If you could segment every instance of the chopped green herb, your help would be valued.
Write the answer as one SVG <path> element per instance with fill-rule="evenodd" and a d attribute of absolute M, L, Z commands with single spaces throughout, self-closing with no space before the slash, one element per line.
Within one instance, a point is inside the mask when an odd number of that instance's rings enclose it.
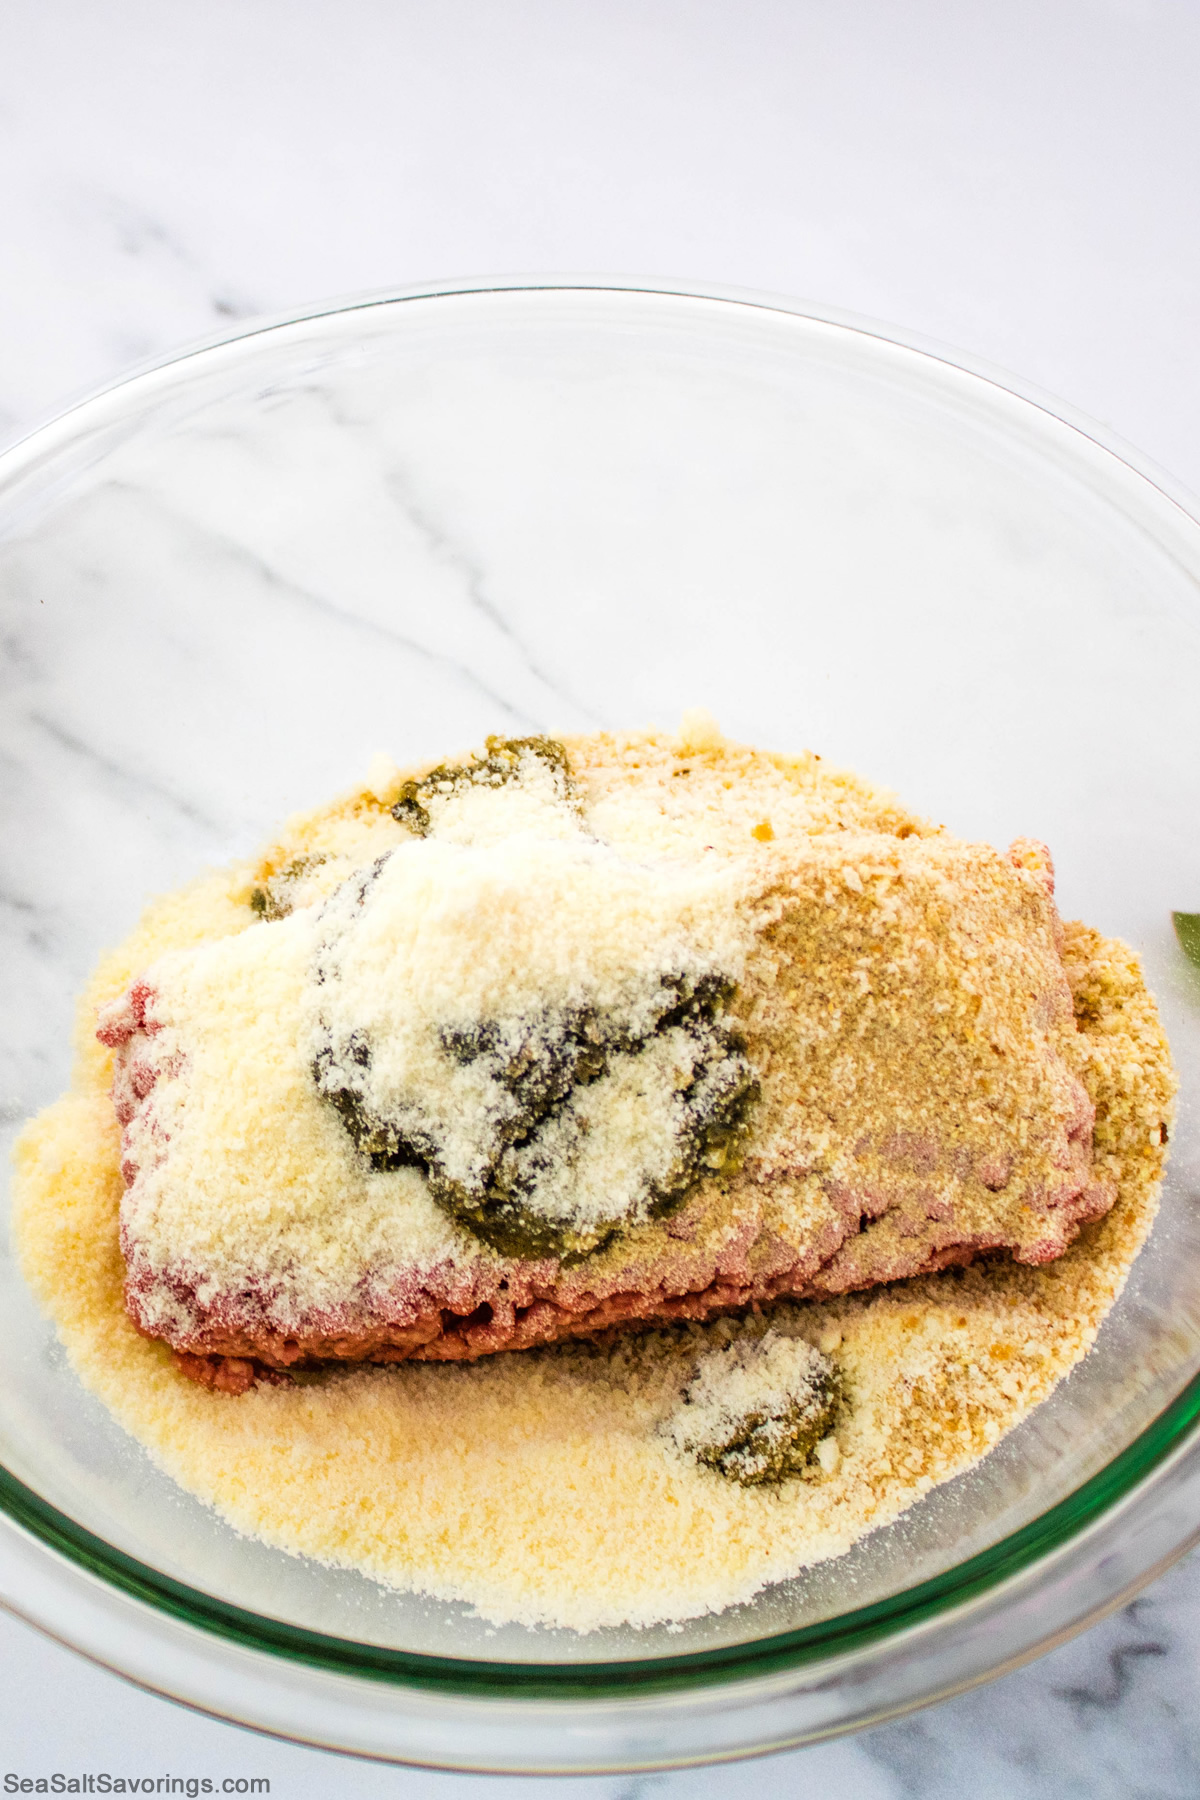
<path fill-rule="evenodd" d="M 759 1087 L 738 1033 L 718 1015 L 731 990 L 727 982 L 674 975 L 662 979 L 662 1011 L 649 1033 L 633 1037 L 621 1019 L 589 1007 L 513 1022 L 484 1021 L 470 1030 L 445 1034 L 442 1047 L 456 1062 L 481 1065 L 481 1073 L 510 1097 L 493 1142 L 481 1148 L 479 1175 L 469 1184 L 448 1177 L 434 1134 L 407 1113 L 402 1121 L 373 1112 L 346 1062 L 368 1071 L 371 1045 L 357 1033 L 348 1058 L 336 1063 L 331 1047 L 321 1049 L 313 1066 L 316 1085 L 337 1111 L 356 1146 L 376 1170 L 423 1167 L 438 1205 L 502 1255 L 575 1261 L 604 1247 L 629 1220 L 628 1207 L 585 1225 L 550 1217 L 531 1202 L 550 1159 L 546 1136 L 572 1142 L 572 1110 L 581 1091 L 611 1071 L 615 1057 L 637 1057 L 666 1032 L 683 1029 L 693 1041 L 692 1076 L 676 1097 L 675 1140 L 669 1164 L 636 1196 L 646 1216 L 660 1217 L 674 1211 L 704 1174 L 728 1169 Z"/>
<path fill-rule="evenodd" d="M 785 1337 L 770 1329 L 760 1337 L 748 1336 L 703 1355 L 679 1406 L 666 1423 L 666 1434 L 683 1452 L 718 1473 L 745 1486 L 776 1484 L 790 1477 L 820 1472 L 814 1460 L 818 1445 L 830 1435 L 845 1403 L 841 1376 L 831 1360 L 802 1339 Z"/>
<path fill-rule="evenodd" d="M 260 918 L 270 921 L 281 919 L 289 915 L 294 908 L 296 888 L 306 875 L 326 860 L 321 854 L 296 858 L 278 870 L 251 891 L 249 902 L 251 908 Z"/>
<path fill-rule="evenodd" d="M 551 769 L 560 798 L 567 803 L 573 799 L 569 762 L 565 748 L 559 741 L 540 735 L 511 740 L 492 735 L 486 739 L 486 754 L 463 766 L 440 765 L 419 780 L 405 781 L 392 811 L 394 818 L 424 837 L 432 828 L 431 802 L 449 798 L 466 786 L 498 788 L 520 778 L 529 758 L 537 758 Z"/>
<path fill-rule="evenodd" d="M 1185 953 L 1194 964 L 1200 967 L 1200 913 L 1191 913 L 1173 912 L 1173 918 L 1176 935 Z"/>

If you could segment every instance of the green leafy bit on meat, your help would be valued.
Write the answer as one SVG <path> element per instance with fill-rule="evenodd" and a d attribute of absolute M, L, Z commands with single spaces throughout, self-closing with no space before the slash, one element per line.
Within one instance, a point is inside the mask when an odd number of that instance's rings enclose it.
<path fill-rule="evenodd" d="M 660 1217 L 675 1209 L 702 1176 L 727 1168 L 758 1090 L 739 1035 L 718 1013 L 732 991 L 726 980 L 673 974 L 662 978 L 656 1017 L 649 1030 L 633 1033 L 627 1020 L 591 1007 L 516 1020 L 488 1021 L 442 1033 L 442 1050 L 455 1064 L 472 1065 L 498 1092 L 490 1141 L 482 1146 L 471 1181 L 449 1175 L 436 1131 L 409 1112 L 401 1119 L 381 1116 L 370 1108 L 354 1071 L 370 1069 L 372 1047 L 357 1033 L 338 1063 L 327 1046 L 317 1053 L 313 1078 L 373 1168 L 422 1167 L 435 1200 L 462 1225 L 503 1255 L 573 1262 L 600 1249 L 635 1218 Z M 609 1089 L 619 1101 L 623 1083 L 646 1089 L 657 1075 L 667 1099 L 664 1145 L 655 1163 L 640 1174 L 636 1169 L 615 1211 L 576 1214 L 569 1205 L 546 1209 L 546 1190 L 568 1188 L 576 1161 L 605 1128 L 603 1110 Z"/>
<path fill-rule="evenodd" d="M 326 860 L 322 855 L 306 855 L 291 860 L 252 889 L 249 900 L 250 907 L 259 917 L 268 921 L 282 919 L 291 913 L 295 904 L 296 889 L 309 873 Z"/>
<path fill-rule="evenodd" d="M 402 786 L 399 797 L 391 809 L 394 817 L 422 837 L 433 828 L 431 804 L 450 798 L 466 787 L 499 788 L 523 778 L 533 758 L 551 772 L 558 799 L 573 804 L 573 793 L 567 752 L 559 741 L 543 736 L 509 739 L 490 735 L 486 740 L 486 752 L 464 765 L 439 765 L 418 780 L 408 780 Z"/>

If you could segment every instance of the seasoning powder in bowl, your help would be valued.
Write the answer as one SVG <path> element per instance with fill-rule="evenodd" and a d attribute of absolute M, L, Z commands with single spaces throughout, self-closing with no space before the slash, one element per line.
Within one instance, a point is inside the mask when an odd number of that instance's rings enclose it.
<path fill-rule="evenodd" d="M 851 774 L 730 744 L 699 714 L 679 734 L 495 740 L 471 758 L 405 774 L 382 759 L 364 788 L 289 825 L 265 854 L 152 904 L 134 936 L 102 963 L 83 1001 L 74 1087 L 27 1128 L 18 1147 L 17 1235 L 24 1268 L 81 1376 L 174 1479 L 262 1540 L 401 1588 L 472 1603 L 485 1619 L 577 1627 L 676 1620 L 723 1608 L 846 1548 L 983 1455 L 1084 1356 L 1152 1224 L 1174 1088 L 1167 1046 L 1133 954 L 1055 912 L 1049 853 L 1025 840 L 1002 852 L 954 838 Z"/>

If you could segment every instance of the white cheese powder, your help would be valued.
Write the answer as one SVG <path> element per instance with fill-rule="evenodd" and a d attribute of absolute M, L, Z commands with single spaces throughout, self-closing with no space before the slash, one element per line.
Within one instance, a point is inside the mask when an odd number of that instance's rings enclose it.
<path fill-rule="evenodd" d="M 689 1123 L 687 1100 L 709 1076 L 708 1062 L 729 1072 L 725 1045 L 669 1021 L 674 1008 L 708 984 L 733 986 L 743 971 L 749 930 L 736 905 L 745 878 L 726 860 L 634 861 L 590 836 L 555 792 L 543 765 L 529 757 L 531 774 L 497 789 L 465 787 L 432 807 L 432 834 L 406 842 L 334 894 L 317 922 L 312 976 L 304 995 L 307 1042 L 327 1095 L 352 1095 L 357 1118 L 373 1122 L 458 1189 L 479 1193 L 496 1175 L 543 1218 L 579 1228 L 642 1219 L 679 1158 Z M 543 1128 L 531 1135 L 527 1100 L 541 1091 Z M 555 1107 L 544 1106 L 545 1092 L 557 1079 L 563 1086 Z M 590 1057 L 593 1065 L 572 1092 L 572 1072 Z"/>

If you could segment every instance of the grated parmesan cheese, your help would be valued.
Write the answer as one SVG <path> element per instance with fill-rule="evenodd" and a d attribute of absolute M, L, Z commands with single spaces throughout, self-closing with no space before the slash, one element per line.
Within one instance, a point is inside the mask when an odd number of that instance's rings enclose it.
<path fill-rule="evenodd" d="M 751 928 L 739 906 L 745 875 L 732 867 L 632 860 L 590 836 L 563 798 L 553 770 L 530 756 L 523 779 L 426 796 L 429 834 L 396 849 L 334 893 L 315 922 L 316 947 L 306 995 L 306 1052 L 319 1069 L 319 1088 L 336 1103 L 379 1167 L 406 1157 L 425 1164 L 437 1196 L 483 1226 L 489 1195 L 500 1196 L 514 1232 L 516 1208 L 533 1217 L 548 1245 L 591 1250 L 618 1226 L 640 1221 L 690 1173 L 689 1137 L 708 1097 L 749 1088 L 750 1068 L 714 1019 L 671 1021 L 704 993 L 732 990 L 744 968 Z"/>
<path fill-rule="evenodd" d="M 72 1092 L 25 1129 L 17 1148 L 15 1235 L 23 1267 L 82 1377 L 167 1472 L 241 1530 L 333 1566 L 357 1568 L 388 1584 L 474 1605 L 483 1618 L 578 1628 L 681 1619 L 728 1606 L 843 1550 L 986 1453 L 1086 1353 L 1154 1218 L 1173 1083 L 1165 1040 L 1132 953 L 1079 925 L 1066 926 L 1063 955 L 1077 1022 L 1049 1026 L 1096 1108 L 1095 1151 L 1117 1203 L 1056 1260 L 1037 1267 L 1000 1261 L 774 1308 L 770 1319 L 730 1319 L 463 1363 L 348 1368 L 230 1400 L 183 1379 L 164 1344 L 141 1335 L 124 1309 L 119 1139 L 108 1096 L 112 1059 L 93 1039 L 95 1011 L 151 965 L 159 982 L 160 1094 L 170 1133 L 171 1181 L 148 1135 L 127 1235 L 177 1269 L 180 1250 L 215 1280 L 261 1276 L 282 1323 L 387 1268 L 497 1257 L 435 1204 L 420 1168 L 372 1169 L 312 1080 L 315 968 L 347 880 L 418 845 L 391 811 L 398 786 L 382 779 L 332 807 L 293 821 L 261 860 L 156 903 L 131 940 L 103 963 L 81 1004 L 79 1062 Z M 765 1256 L 773 1236 L 816 1239 L 835 1215 L 809 1176 L 762 1179 L 785 1156 L 863 1158 L 873 1093 L 889 1087 L 903 1198 L 878 1225 L 919 1246 L 941 1199 L 915 1139 L 926 1109 L 957 1106 L 979 1170 L 960 1179 L 982 1221 L 998 1214 L 1003 1176 L 983 1124 L 1007 1107 L 1012 1165 L 1044 1154 L 1020 1139 L 1023 1069 L 1013 1010 L 1031 966 L 995 948 L 1005 905 L 1040 906 L 1039 870 L 1006 874 L 993 853 L 957 846 L 880 791 L 807 758 L 770 758 L 692 730 L 684 737 L 598 737 L 569 743 L 574 802 L 550 781 L 541 797 L 494 791 L 527 816 L 490 841 L 467 818 L 478 796 L 450 794 L 422 844 L 433 854 L 490 858 L 518 835 L 549 866 L 619 883 L 628 864 L 653 865 L 651 924 L 705 970 L 742 971 L 736 1019 L 757 1044 L 763 1093 L 744 1169 L 670 1224 L 679 1257 L 707 1257 L 753 1218 Z M 842 1398 L 798 1477 L 747 1485 L 694 1454 L 678 1420 L 708 1416 L 729 1430 L 804 1410 L 832 1370 Z M 613 1058 L 609 1102 L 588 1119 L 592 1134 L 643 1104 L 662 1121 L 692 1051 L 656 1034 L 640 1097 Z M 999 1044 L 1010 1085 L 985 1069 L 978 1115 L 947 1078 L 958 1001 Z M 792 913 L 737 912 L 715 954 L 703 910 L 716 893 L 769 894 L 775 871 L 788 881 Z M 786 1047 L 801 1044 L 806 1072 L 851 1120 L 840 1151 Z M 602 1275 L 666 1241 L 650 1222 L 592 1260 Z M 605 945 L 579 942 L 572 980 L 609 980 Z M 520 991 L 521 972 L 480 973 L 499 995 Z M 909 1035 L 904 996 L 921 996 L 924 1037 Z M 834 956 L 849 930 L 860 934 L 864 966 Z M 286 871 L 274 918 L 251 903 Z M 529 912 L 512 939 L 542 954 Z M 976 885 L 965 913 L 949 904 L 963 878 Z M 835 1015 L 859 1021 L 852 1044 L 833 1028 Z M 779 987 L 803 954 L 806 983 Z M 645 989 L 621 990 L 620 1004 L 647 1005 Z M 500 893 L 502 854 L 485 880 Z"/>

